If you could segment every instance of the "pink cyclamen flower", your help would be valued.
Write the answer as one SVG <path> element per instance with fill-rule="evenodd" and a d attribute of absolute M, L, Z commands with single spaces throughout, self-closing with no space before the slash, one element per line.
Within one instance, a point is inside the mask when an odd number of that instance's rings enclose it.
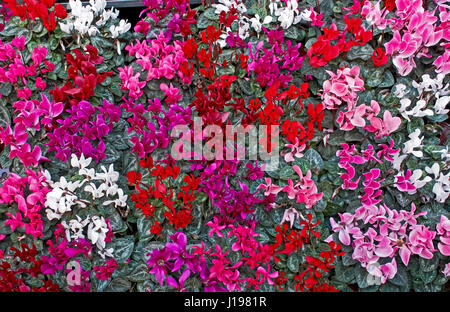
<path fill-rule="evenodd" d="M 416 188 L 409 180 L 412 174 L 411 170 L 407 169 L 406 172 L 405 176 L 399 175 L 396 176 L 395 179 L 396 186 L 398 190 L 403 192 L 407 192 L 410 194 L 412 194 L 416 192 Z"/>
<path fill-rule="evenodd" d="M 42 89 L 40 90 L 45 90 L 46 86 L 47 86 L 45 82 L 44 81 L 41 77 L 37 77 L 36 80 L 35 84 L 37 88 Z"/>
<path fill-rule="evenodd" d="M 264 189 L 264 195 L 267 196 L 271 194 L 278 194 L 282 189 L 282 187 L 272 184 L 271 179 L 272 178 L 265 178 L 265 180 L 266 184 L 260 184 L 257 189 Z"/>
<path fill-rule="evenodd" d="M 286 144 L 285 147 L 291 148 L 291 151 L 287 153 L 286 153 L 284 157 L 286 162 L 290 162 L 294 161 L 294 156 L 298 158 L 303 157 L 303 153 L 301 153 L 306 147 L 306 145 L 305 144 L 301 144 L 299 147 L 299 141 L 297 137 L 295 139 L 295 144 Z"/>
<path fill-rule="evenodd" d="M 324 23 L 323 19 L 322 21 L 323 16 L 323 12 L 317 15 L 312 6 L 310 8 L 311 13 L 309 17 L 311 20 L 311 25 L 314 26 L 321 27 Z"/>
<path fill-rule="evenodd" d="M 380 268 L 379 268 L 382 273 L 381 279 L 381 283 L 383 284 L 388 280 L 386 279 L 390 279 L 394 278 L 397 272 L 397 264 L 395 258 L 393 258 L 392 262 L 380 266 Z"/>
<path fill-rule="evenodd" d="M 278 271 L 277 271 L 270 273 L 270 266 L 271 265 L 267 264 L 267 270 L 262 267 L 261 266 L 257 268 L 256 272 L 258 280 L 260 279 L 264 282 L 266 279 L 269 285 L 273 285 L 275 284 L 272 278 L 277 278 L 278 276 Z"/>
<path fill-rule="evenodd" d="M 423 225 L 417 225 L 412 228 L 412 230 L 409 234 L 409 240 L 411 244 L 410 248 L 413 253 L 418 255 L 425 259 L 429 259 L 433 258 L 433 254 L 436 250 L 434 248 L 433 244 L 433 240 L 436 235 L 436 232 L 430 230 Z"/>
<path fill-rule="evenodd" d="M 440 241 L 438 244 L 438 248 L 441 253 L 446 256 L 450 256 L 450 221 L 446 216 L 442 215 L 441 214 L 440 222 L 436 227 L 437 234 L 440 235 Z"/>
<path fill-rule="evenodd" d="M 441 272 L 447 277 L 450 277 L 450 263 L 447 263 L 445 266 L 444 271 Z"/>
<path fill-rule="evenodd" d="M 351 241 L 350 234 L 356 233 L 359 229 L 360 228 L 355 228 L 354 217 L 356 217 L 352 214 L 348 213 L 340 214 L 339 212 L 339 215 L 341 219 L 339 223 L 338 223 L 332 218 L 330 218 L 330 224 L 334 232 L 338 232 L 338 237 L 341 242 L 345 245 L 350 245 Z"/>
<path fill-rule="evenodd" d="M 160 84 L 160 89 L 164 92 L 166 96 L 165 100 L 169 105 L 174 104 L 175 104 L 182 98 L 182 94 L 179 93 L 179 89 L 173 87 L 172 83 L 170 83 L 170 86 L 167 86 L 167 84 L 163 83 Z"/>

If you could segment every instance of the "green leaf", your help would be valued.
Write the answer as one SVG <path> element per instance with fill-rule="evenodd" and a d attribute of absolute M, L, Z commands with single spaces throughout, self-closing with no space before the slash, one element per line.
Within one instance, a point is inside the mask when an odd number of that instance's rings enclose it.
<path fill-rule="evenodd" d="M 112 214 L 108 215 L 108 218 L 111 224 L 111 229 L 112 227 L 113 232 L 118 233 L 122 232 L 127 229 L 127 228 L 120 214 L 115 210 L 114 211 Z"/>
<path fill-rule="evenodd" d="M 410 133 L 414 132 L 417 128 L 421 130 L 422 133 L 423 131 L 424 126 L 424 122 L 423 118 L 412 118 L 412 120 L 411 121 L 407 123 L 407 127 L 408 133 Z"/>
<path fill-rule="evenodd" d="M 121 263 L 126 261 L 129 259 L 134 248 L 134 240 L 133 236 L 126 236 L 128 237 L 113 239 L 109 246 L 110 247 L 114 248 L 114 257 L 118 263 Z"/>
<path fill-rule="evenodd" d="M 206 18 L 210 20 L 214 20 L 218 21 L 219 19 L 219 15 L 215 13 L 215 8 L 209 8 L 203 13 Z"/>
<path fill-rule="evenodd" d="M 354 46 L 348 51 L 347 58 L 349 60 L 361 59 L 365 61 L 366 61 L 370 58 L 373 53 L 373 48 L 369 45 L 367 44 L 363 46 Z"/>
<path fill-rule="evenodd" d="M 287 266 L 289 270 L 295 273 L 297 273 L 299 270 L 299 266 L 300 260 L 298 254 L 295 252 L 294 252 L 290 254 L 287 261 Z"/>
<path fill-rule="evenodd" d="M 403 287 L 407 287 L 409 283 L 408 273 L 406 269 L 401 265 L 399 265 L 397 269 L 397 273 L 394 277 L 394 278 L 390 280 L 391 283 L 398 286 Z"/>
<path fill-rule="evenodd" d="M 137 219 L 137 227 L 139 235 L 141 238 L 150 236 L 150 231 L 151 223 L 149 219 L 143 216 Z"/>
<path fill-rule="evenodd" d="M 140 264 L 128 275 L 128 279 L 133 282 L 139 282 L 147 280 L 150 278 L 150 274 L 148 272 L 148 267 L 144 264 Z"/>
<path fill-rule="evenodd" d="M 342 282 L 349 284 L 352 283 L 355 278 L 355 271 L 353 267 L 344 267 L 341 262 L 342 261 L 337 261 L 336 266 L 335 264 L 336 278 Z"/>
<path fill-rule="evenodd" d="M 436 271 L 438 267 L 439 263 L 439 258 L 436 256 L 431 259 L 427 259 L 421 258 L 419 259 L 420 271 L 427 272 L 429 272 Z"/>
<path fill-rule="evenodd" d="M 378 69 L 371 71 L 368 76 L 366 80 L 367 85 L 372 88 L 376 87 L 381 84 L 383 80 L 384 68 L 378 68 Z"/>
<path fill-rule="evenodd" d="M 420 277 L 424 284 L 428 284 L 432 283 L 435 278 L 436 278 L 437 274 L 437 270 L 434 270 L 429 272 L 421 271 L 420 273 Z"/>
<path fill-rule="evenodd" d="M 120 158 L 120 154 L 119 153 L 111 144 L 107 143 L 105 145 L 105 158 L 101 160 L 101 163 L 106 164 L 111 164 L 118 160 Z"/>
<path fill-rule="evenodd" d="M 395 82 L 395 80 L 391 71 L 387 70 L 386 69 L 383 75 L 382 82 L 377 86 L 380 88 L 385 88 L 393 86 Z"/>
<path fill-rule="evenodd" d="M 355 268 L 355 278 L 359 288 L 366 288 L 370 286 L 367 278 L 368 274 L 366 270 L 359 265 L 356 265 Z"/>
<path fill-rule="evenodd" d="M 199 30 L 201 29 L 205 29 L 208 27 L 206 26 L 212 25 L 212 21 L 205 16 L 205 13 L 201 13 L 197 21 L 197 26 Z"/>
<path fill-rule="evenodd" d="M 0 94 L 5 97 L 9 96 L 10 95 L 12 90 L 12 86 L 11 83 L 7 82 L 4 82 L 0 84 Z"/>
<path fill-rule="evenodd" d="M 124 292 L 128 291 L 131 287 L 131 282 L 124 278 L 115 278 L 117 279 L 113 279 L 109 285 L 105 290 L 105 292 Z"/>
<path fill-rule="evenodd" d="M 317 151 L 312 148 L 310 148 L 304 155 L 304 160 L 305 158 L 308 162 L 309 161 L 311 168 L 315 168 L 319 170 L 319 171 L 323 168 L 324 164 L 323 160 L 321 156 Z"/>
<path fill-rule="evenodd" d="M 279 175 L 280 179 L 286 180 L 291 179 L 292 179 L 295 177 L 296 173 L 292 167 L 288 165 L 287 165 L 280 170 Z"/>
<path fill-rule="evenodd" d="M 295 158 L 294 163 L 296 165 L 301 169 L 303 175 L 304 173 L 304 176 L 307 172 L 307 171 L 311 169 L 311 166 L 309 161 L 303 158 Z"/>
<path fill-rule="evenodd" d="M 342 262 L 343 266 L 350 266 L 355 264 L 359 262 L 358 261 L 353 259 L 351 254 L 349 253 L 345 253 L 342 257 Z"/>
<path fill-rule="evenodd" d="M 399 292 L 399 287 L 393 284 L 388 281 L 386 284 L 381 285 L 379 291 L 382 292 Z"/>

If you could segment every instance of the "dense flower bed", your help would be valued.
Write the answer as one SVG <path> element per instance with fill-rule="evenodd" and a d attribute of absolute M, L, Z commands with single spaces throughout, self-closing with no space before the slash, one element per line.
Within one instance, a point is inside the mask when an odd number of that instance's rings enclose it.
<path fill-rule="evenodd" d="M 450 2 L 443 0 L 388 0 L 384 1 L 332 0 L 204 0 L 200 6 L 191 7 L 188 0 L 143 0 L 145 7 L 136 26 L 121 18 L 117 9 L 106 9 L 106 0 L 90 0 L 89 4 L 70 0 L 68 10 L 53 0 L 2 0 L 0 6 L 0 291 L 426 291 L 446 291 L 450 274 L 449 142 Z M 248 128 L 248 141 L 238 138 Z"/>

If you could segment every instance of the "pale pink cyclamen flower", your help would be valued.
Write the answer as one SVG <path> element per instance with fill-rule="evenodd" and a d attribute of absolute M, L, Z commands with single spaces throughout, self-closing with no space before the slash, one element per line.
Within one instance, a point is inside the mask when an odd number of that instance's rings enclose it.
<path fill-rule="evenodd" d="M 265 178 L 265 180 L 266 184 L 260 184 L 257 189 L 263 189 L 265 190 L 264 193 L 265 196 L 269 196 L 271 194 L 278 194 L 282 189 L 283 188 L 272 183 L 271 178 Z"/>
<path fill-rule="evenodd" d="M 375 5 L 374 5 L 369 1 L 365 1 L 364 5 L 361 10 L 361 16 L 364 17 L 367 22 L 371 25 L 375 25 L 378 29 L 382 30 L 385 29 L 389 21 L 389 20 L 384 17 L 390 12 L 385 9 L 387 8 L 380 9 L 380 2 L 379 2 Z"/>
<path fill-rule="evenodd" d="M 401 123 L 401 119 L 398 117 L 393 117 L 388 109 L 383 114 L 383 119 L 376 117 L 372 117 L 370 120 L 370 125 L 364 127 L 363 129 L 376 134 L 375 139 L 390 135 L 390 134 L 398 129 Z"/>
<path fill-rule="evenodd" d="M 305 203 L 306 208 L 309 209 L 319 201 L 323 197 L 323 193 L 318 193 L 317 187 L 315 183 L 311 178 L 311 170 L 308 170 L 307 174 L 304 177 L 301 170 L 296 164 L 293 168 L 295 172 L 299 175 L 299 180 L 294 184 L 292 180 L 288 178 L 288 185 L 283 188 L 282 190 L 288 193 L 288 198 L 292 199 L 296 198 L 297 203 Z"/>
<path fill-rule="evenodd" d="M 356 225 L 355 220 L 355 215 L 348 213 L 343 214 L 339 213 L 340 218 L 340 222 L 338 223 L 332 218 L 330 218 L 330 224 L 334 232 L 338 232 L 338 237 L 340 241 L 345 245 L 350 245 L 351 241 L 350 234 L 355 234 L 361 231 Z M 326 239 L 329 240 L 332 236 Z"/>
<path fill-rule="evenodd" d="M 295 144 L 286 144 L 285 147 L 291 148 L 291 151 L 287 153 L 286 153 L 284 157 L 286 162 L 290 162 L 294 161 L 294 156 L 298 158 L 303 157 L 303 153 L 301 153 L 306 147 L 306 145 L 304 144 L 299 145 L 299 141 L 297 137 L 295 139 Z"/>
<path fill-rule="evenodd" d="M 450 277 L 450 263 L 447 263 L 445 266 L 444 271 L 441 272 L 447 277 Z"/>
<path fill-rule="evenodd" d="M 299 213 L 295 208 L 291 207 L 291 208 L 285 210 L 283 217 L 280 223 L 281 224 L 283 224 L 284 222 L 288 222 L 290 223 L 290 227 L 291 229 L 295 221 L 299 219 Z"/>

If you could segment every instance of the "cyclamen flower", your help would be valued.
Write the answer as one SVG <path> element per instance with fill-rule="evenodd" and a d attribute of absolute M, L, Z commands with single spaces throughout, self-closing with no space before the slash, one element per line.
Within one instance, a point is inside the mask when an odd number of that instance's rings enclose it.
<path fill-rule="evenodd" d="M 177 280 L 176 280 L 172 277 L 168 275 L 166 279 L 167 285 L 171 287 L 173 287 L 179 290 L 180 291 L 185 291 L 185 289 L 184 284 L 187 279 L 190 276 L 191 272 L 189 269 L 187 269 L 183 271 L 183 272 L 180 276 L 177 282 Z"/>
<path fill-rule="evenodd" d="M 431 168 L 427 166 L 425 167 L 425 171 L 430 174 L 434 174 L 434 181 L 435 183 L 433 187 L 433 193 L 435 193 L 436 197 L 436 201 L 442 203 L 446 201 L 446 200 L 450 195 L 450 171 L 446 174 L 440 171 L 440 167 L 438 163 L 434 163 L 432 167 Z"/>
<path fill-rule="evenodd" d="M 441 253 L 446 256 L 450 256 L 450 221 L 446 216 L 442 215 L 441 214 L 440 221 L 436 227 L 437 235 L 438 233 L 440 241 L 438 244 L 438 248 Z"/>
<path fill-rule="evenodd" d="M 281 187 L 273 184 L 272 185 L 271 178 L 265 178 L 265 182 L 268 184 L 260 184 L 257 189 L 264 189 L 264 195 L 267 196 L 271 194 L 278 194 L 282 189 Z"/>
<path fill-rule="evenodd" d="M 295 137 L 295 144 L 286 144 L 285 147 L 291 148 L 291 151 L 287 153 L 286 153 L 284 157 L 286 162 L 290 162 L 294 161 L 294 156 L 298 158 L 303 157 L 303 154 L 301 153 L 306 147 L 306 145 L 304 144 L 299 145 L 299 142 L 298 137 Z"/>
<path fill-rule="evenodd" d="M 435 251 L 433 244 L 433 240 L 436 235 L 436 232 L 430 230 L 423 225 L 417 225 L 412 228 L 412 230 L 409 235 L 409 240 L 411 244 L 410 248 L 413 253 L 418 255 L 426 259 L 431 259 Z"/>
<path fill-rule="evenodd" d="M 147 264 L 150 269 L 150 273 L 155 274 L 155 278 L 159 283 L 162 286 L 164 282 L 164 279 L 168 271 L 171 271 L 171 266 L 169 262 L 170 254 L 170 250 L 164 248 L 160 250 L 157 249 L 153 250 L 151 254 L 147 254 L 151 257 L 147 260 Z"/>
<path fill-rule="evenodd" d="M 164 92 L 166 96 L 165 101 L 168 105 L 176 104 L 182 97 L 182 94 L 179 93 L 179 89 L 173 87 L 172 83 L 170 83 L 170 86 L 167 86 L 167 84 L 163 83 L 160 84 L 160 89 Z"/>
<path fill-rule="evenodd" d="M 120 67 L 119 70 L 119 78 L 121 78 L 123 82 L 124 83 L 119 85 L 121 85 L 121 90 L 128 90 L 130 96 L 136 100 L 137 99 L 143 94 L 142 88 L 144 88 L 147 82 L 143 81 L 139 81 L 140 73 L 133 74 L 134 69 L 130 66 L 125 66 L 124 68 Z"/>
<path fill-rule="evenodd" d="M 408 154 L 412 154 L 415 156 L 420 158 L 423 157 L 423 152 L 420 150 L 414 150 L 417 148 L 422 148 L 423 145 L 422 142 L 425 136 L 419 137 L 421 133 L 420 128 L 416 128 L 414 132 L 410 133 L 409 136 L 410 140 L 409 140 L 404 143 L 404 147 L 402 151 L 403 153 Z"/>
<path fill-rule="evenodd" d="M 115 259 L 111 258 L 102 266 L 94 266 L 94 270 L 96 278 L 100 280 L 106 281 L 112 277 L 112 275 L 117 267 L 117 263 Z"/>
<path fill-rule="evenodd" d="M 339 224 L 332 218 L 330 218 L 330 224 L 334 232 L 338 232 L 338 237 L 340 241 L 345 245 L 350 245 L 351 241 L 350 234 L 355 234 L 360 232 L 359 228 L 355 226 L 355 222 L 354 215 L 348 213 L 340 214 L 339 212 L 340 220 Z M 326 240 L 327 241 L 331 241 L 332 235 Z"/>
<path fill-rule="evenodd" d="M 378 48 L 376 49 L 375 49 L 371 57 L 372 57 L 373 63 L 375 67 L 378 67 L 384 65 L 388 62 L 388 56 L 382 48 Z"/>
<path fill-rule="evenodd" d="M 408 194 L 414 194 L 416 191 L 416 187 L 409 181 L 411 177 L 412 174 L 410 170 L 408 168 L 405 175 L 406 176 L 399 175 L 395 177 L 395 181 L 397 189 L 400 191 L 404 192 L 408 192 Z"/>
<path fill-rule="evenodd" d="M 296 164 L 293 168 L 299 176 L 299 180 L 294 185 L 292 180 L 288 178 L 288 185 L 282 188 L 282 190 L 288 193 L 288 198 L 292 199 L 296 198 L 297 203 L 305 203 L 306 208 L 309 209 L 319 201 L 323 197 L 323 193 L 318 193 L 317 187 L 315 183 L 311 178 L 311 170 L 308 170 L 307 174 L 304 177 L 301 170 Z"/>
<path fill-rule="evenodd" d="M 206 223 L 206 225 L 211 227 L 212 229 L 209 231 L 208 236 L 210 237 L 215 233 L 216 233 L 218 237 L 222 237 L 225 235 L 220 232 L 220 230 L 226 229 L 226 225 L 219 225 L 219 220 L 216 216 L 212 219 L 215 221 L 210 221 Z"/>
<path fill-rule="evenodd" d="M 284 222 L 288 222 L 290 223 L 290 227 L 291 229 L 296 219 L 298 220 L 299 218 L 299 213 L 295 208 L 291 207 L 291 208 L 285 210 L 283 217 L 280 224 L 283 224 Z"/>

